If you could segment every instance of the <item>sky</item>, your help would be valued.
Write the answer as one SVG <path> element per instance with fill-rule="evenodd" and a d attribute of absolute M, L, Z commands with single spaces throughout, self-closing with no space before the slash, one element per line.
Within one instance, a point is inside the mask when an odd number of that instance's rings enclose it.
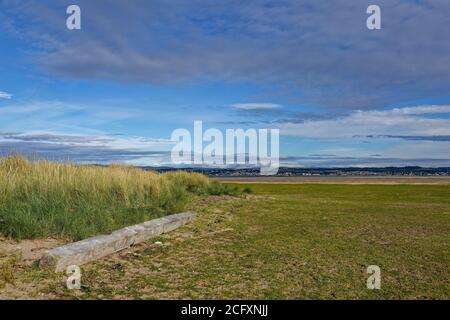
<path fill-rule="evenodd" d="M 0 151 L 2 155 L 19 152 L 31 157 L 87 163 L 110 163 L 121 162 L 138 165 L 170 165 L 171 133 L 178 128 L 193 129 L 194 120 L 202 120 L 205 128 L 276 128 L 280 129 L 280 165 L 304 167 L 389 166 L 450 166 L 450 4 L 447 0 L 337 0 L 333 1 L 307 0 L 250 1 L 114 0 L 33 0 L 0 0 Z M 371 3 L 381 7 L 381 30 L 369 30 L 366 26 L 367 8 Z M 74 3 L 81 8 L 81 30 L 68 30 L 66 8 Z"/>

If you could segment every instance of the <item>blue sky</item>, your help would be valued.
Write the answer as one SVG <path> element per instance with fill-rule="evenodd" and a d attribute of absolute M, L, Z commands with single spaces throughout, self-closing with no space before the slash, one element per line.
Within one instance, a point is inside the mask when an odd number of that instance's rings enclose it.
<path fill-rule="evenodd" d="M 192 129 L 194 120 L 202 120 L 207 128 L 279 128 L 281 132 L 281 164 L 296 166 L 450 166 L 450 2 L 446 0 L 420 1 L 400 0 L 378 1 L 350 0 L 322 1 L 314 0 L 280 1 L 180 1 L 92 1 L 30 1 L 2 0 L 0 4 L 0 150 L 2 154 L 17 151 L 34 156 L 83 162 L 125 162 L 134 164 L 169 165 L 168 153 L 173 145 L 169 137 L 175 128 Z M 69 4 L 78 4 L 82 11 L 82 30 L 68 31 L 65 26 L 66 9 Z M 366 28 L 366 7 L 376 2 L 382 9 L 382 30 L 371 31 Z"/>

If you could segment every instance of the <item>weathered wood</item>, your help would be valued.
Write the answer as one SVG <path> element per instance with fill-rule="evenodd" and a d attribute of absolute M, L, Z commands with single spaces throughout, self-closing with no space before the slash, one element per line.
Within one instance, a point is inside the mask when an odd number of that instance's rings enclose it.
<path fill-rule="evenodd" d="M 100 235 L 77 242 L 69 244 L 49 250 L 46 253 L 40 261 L 40 266 L 54 269 L 57 272 L 65 271 L 68 266 L 73 265 L 79 266 L 88 262 L 96 260 L 134 245 L 147 240 L 152 237 L 171 231 L 195 219 L 195 213 L 191 212 L 184 212 L 149 221 L 117 230 L 108 235 Z"/>

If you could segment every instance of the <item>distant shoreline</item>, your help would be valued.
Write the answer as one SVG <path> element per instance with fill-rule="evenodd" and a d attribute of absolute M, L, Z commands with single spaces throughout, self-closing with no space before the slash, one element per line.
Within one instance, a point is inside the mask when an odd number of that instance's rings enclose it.
<path fill-rule="evenodd" d="M 450 176 L 389 176 L 316 176 L 315 177 L 309 176 L 282 177 L 278 176 L 271 177 L 267 176 L 237 177 L 212 177 L 210 178 L 225 182 L 232 183 L 260 183 L 293 184 L 308 184 L 312 183 L 327 184 L 389 184 L 387 185 L 396 184 L 406 184 L 429 185 L 450 185 Z"/>

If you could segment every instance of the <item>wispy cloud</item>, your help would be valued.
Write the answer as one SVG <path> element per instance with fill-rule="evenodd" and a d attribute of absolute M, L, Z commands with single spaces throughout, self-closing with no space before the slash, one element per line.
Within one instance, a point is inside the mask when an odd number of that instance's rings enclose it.
<path fill-rule="evenodd" d="M 11 94 L 6 92 L 0 91 L 0 99 L 10 99 L 14 96 Z"/>
<path fill-rule="evenodd" d="M 132 137 L 120 135 L 114 135 L 108 134 L 98 135 L 62 134 L 50 132 L 29 132 L 25 133 L 13 132 L 6 132 L 4 133 L 0 132 L 0 139 L 2 140 L 26 142 L 36 142 L 54 144 L 59 144 L 85 146 L 100 146 L 112 148 L 121 148 L 126 147 L 136 149 L 144 149 L 151 146 L 172 144 L 173 142 L 168 139 L 157 139 L 145 137 Z"/>
<path fill-rule="evenodd" d="M 29 132 L 25 133 L 15 132 L 0 132 L 0 154 L 4 155 L 16 152 L 19 152 L 27 156 L 55 160 L 62 160 L 85 163 L 101 163 L 141 161 L 141 163 L 156 164 L 168 161 L 169 152 L 173 142 L 166 139 L 156 139 L 144 137 L 130 137 L 119 135 L 74 135 L 62 134 L 51 132 Z"/>
<path fill-rule="evenodd" d="M 110 124 L 116 121 L 121 121 L 135 117 L 139 117 L 140 113 L 131 108 L 123 108 L 99 104 L 94 102 L 85 103 L 51 100 L 49 101 L 33 101 L 17 104 L 9 104 L 0 109 L 0 126 L 3 130 L 14 131 L 37 131 L 48 130 L 58 132 L 71 132 L 79 134 L 88 134 L 93 132 L 97 134 L 98 130 L 91 129 L 103 124 Z"/>
<path fill-rule="evenodd" d="M 396 108 L 388 110 L 381 110 L 365 111 L 365 113 L 375 115 L 385 116 L 408 115 L 438 114 L 450 113 L 450 105 L 423 105 L 419 106 L 399 108 Z"/>
<path fill-rule="evenodd" d="M 401 136 L 397 135 L 376 135 L 378 136 L 368 135 L 370 136 L 365 136 L 361 138 L 388 138 L 400 139 L 416 141 L 450 141 L 450 135 L 430 136 L 409 136 L 405 135 Z M 360 138 L 362 137 L 360 136 L 355 136 L 355 138 Z"/>
<path fill-rule="evenodd" d="M 231 107 L 242 110 L 269 110 L 281 108 L 281 105 L 272 103 L 240 103 L 236 104 L 232 104 Z"/>
<path fill-rule="evenodd" d="M 372 137 L 381 136 L 395 138 L 404 138 L 410 140 L 412 136 L 420 137 L 424 141 L 427 136 L 434 141 L 438 140 L 440 136 L 450 136 L 450 119 L 447 117 L 430 117 L 427 115 L 450 114 L 450 106 L 445 105 L 439 106 L 432 105 L 426 106 L 399 108 L 388 110 L 383 110 L 355 111 L 346 116 L 323 120 L 308 120 L 301 123 L 282 123 L 280 126 L 282 134 L 312 138 L 329 138 L 333 139 L 340 138 L 365 137 L 371 136 Z"/>

